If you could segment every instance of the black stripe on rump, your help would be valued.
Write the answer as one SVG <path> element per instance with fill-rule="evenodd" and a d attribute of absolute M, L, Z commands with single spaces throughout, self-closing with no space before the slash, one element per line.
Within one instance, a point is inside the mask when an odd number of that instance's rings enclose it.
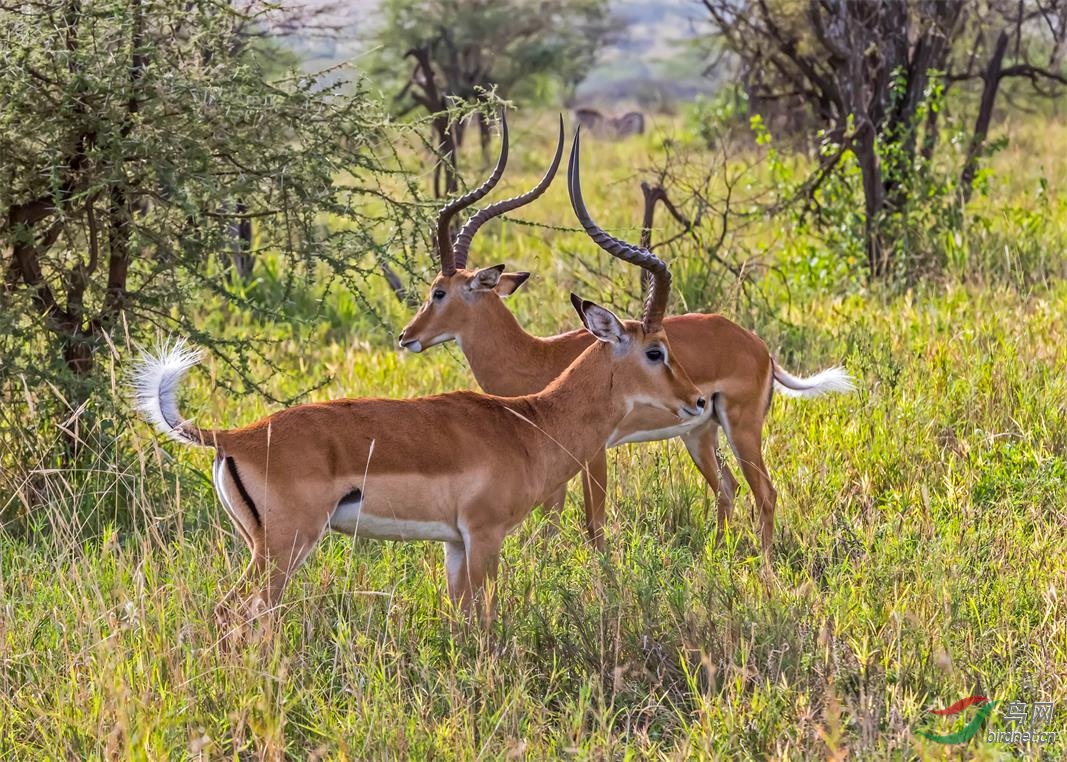
<path fill-rule="evenodd" d="M 257 526 L 262 527 L 262 521 L 259 513 L 256 507 L 239 476 L 234 458 L 227 456 L 225 459 L 229 473 L 237 488 L 240 496 L 250 509 L 256 522 Z"/>

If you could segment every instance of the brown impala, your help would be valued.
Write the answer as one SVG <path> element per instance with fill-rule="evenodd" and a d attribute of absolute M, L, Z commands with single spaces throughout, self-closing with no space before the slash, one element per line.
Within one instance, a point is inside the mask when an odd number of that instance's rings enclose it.
<path fill-rule="evenodd" d="M 212 478 L 221 502 L 253 553 L 243 581 L 264 583 L 246 603 L 251 612 L 277 603 L 287 581 L 327 529 L 376 539 L 437 541 L 444 543 L 449 596 L 469 613 L 478 600 L 484 617 L 491 616 L 492 602 L 485 586 L 495 575 L 504 538 L 546 494 L 555 493 L 604 447 L 633 407 L 655 408 L 672 427 L 699 423 L 705 414 L 705 398 L 673 358 L 662 323 L 671 281 L 665 264 L 651 254 L 611 239 L 616 255 L 651 272 L 653 286 L 642 322 L 622 321 L 605 308 L 571 296 L 590 340 L 559 377 L 528 395 L 505 397 L 463 391 L 416 399 L 344 399 L 287 408 L 241 429 L 206 429 L 180 416 L 177 403 L 178 385 L 198 356 L 179 343 L 143 359 L 135 374 L 136 403 L 144 416 L 165 434 L 182 443 L 216 449 Z M 221 621 L 236 587 L 217 608 Z"/>
<path fill-rule="evenodd" d="M 721 426 L 759 506 L 762 548 L 768 559 L 771 551 L 776 494 L 762 458 L 761 430 L 771 401 L 772 384 L 788 396 L 810 397 L 854 388 L 842 368 L 829 368 L 809 378 L 799 378 L 781 369 L 759 337 L 720 315 L 690 313 L 665 319 L 663 324 L 678 362 L 711 402 L 711 414 L 695 426 L 680 426 L 678 420 L 652 405 L 636 405 L 613 430 L 607 446 L 681 437 L 692 459 L 716 495 L 718 532 L 731 516 L 737 481 L 717 451 L 718 430 Z M 442 253 L 439 274 L 434 278 L 427 300 L 399 337 L 400 347 L 416 352 L 453 339 L 458 343 L 481 387 L 489 393 L 508 395 L 530 394 L 547 386 L 593 342 L 586 331 L 575 331 L 545 338 L 528 335 L 502 301 L 526 281 L 529 272 L 506 273 L 504 264 L 472 271 L 466 265 L 473 234 L 489 220 L 538 198 L 550 184 L 556 163 L 536 187 L 524 195 L 489 205 L 470 218 L 461 230 L 453 246 L 449 246 L 448 222 L 462 205 L 470 205 L 489 192 L 502 175 L 507 157 L 507 124 L 503 122 L 501 154 L 494 172 L 482 186 L 442 211 L 438 221 L 438 251 Z M 596 547 L 602 547 L 607 469 L 605 450 L 600 450 L 585 464 L 583 483 L 587 533 Z M 568 178 L 572 206 L 585 230 L 603 249 L 620 258 L 631 249 L 605 233 L 591 220 L 582 198 L 579 176 L 579 135 L 575 135 Z M 541 496 L 545 506 L 562 506 L 567 486 L 561 484 L 557 492 Z M 562 150 L 562 133 L 556 159 Z"/>

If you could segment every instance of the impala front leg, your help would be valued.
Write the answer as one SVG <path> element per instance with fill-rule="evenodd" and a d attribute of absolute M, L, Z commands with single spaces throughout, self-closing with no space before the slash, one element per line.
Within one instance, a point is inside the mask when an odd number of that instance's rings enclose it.
<path fill-rule="evenodd" d="M 445 563 L 447 579 L 447 587 L 449 598 L 454 607 L 459 608 L 465 606 L 465 600 L 469 598 L 469 592 L 466 549 L 463 542 L 445 542 L 444 546 L 445 550 Z"/>
<path fill-rule="evenodd" d="M 566 498 L 567 487 L 566 483 L 545 498 L 543 506 L 547 514 L 553 515 L 557 520 L 564 507 Z"/>
<path fill-rule="evenodd" d="M 705 479 L 716 498 L 717 506 L 717 527 L 716 540 L 721 539 L 726 525 L 731 520 L 737 485 L 737 481 L 718 448 L 718 426 L 712 421 L 681 437 L 694 463 Z"/>
<path fill-rule="evenodd" d="M 605 548 L 604 533 L 607 473 L 607 455 L 606 450 L 601 450 L 595 457 L 588 462 L 582 473 L 583 494 L 586 516 L 586 529 L 589 540 L 597 550 L 603 552 Z"/>
<path fill-rule="evenodd" d="M 484 626 L 490 626 L 495 615 L 495 583 L 497 575 L 504 532 L 493 529 L 473 533 L 463 532 L 466 555 L 466 589 L 460 603 L 469 617 L 476 612 Z"/>
<path fill-rule="evenodd" d="M 566 483 L 545 497 L 541 503 L 543 514 L 545 520 L 543 534 L 543 538 L 552 538 L 558 535 L 560 530 L 567 489 L 567 484 Z"/>

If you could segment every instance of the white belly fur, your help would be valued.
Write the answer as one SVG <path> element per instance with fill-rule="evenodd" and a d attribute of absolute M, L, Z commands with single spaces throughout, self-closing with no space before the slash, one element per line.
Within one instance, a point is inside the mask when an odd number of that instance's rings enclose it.
<path fill-rule="evenodd" d="M 405 520 L 385 516 L 381 516 L 362 510 L 362 501 L 339 503 L 331 518 L 329 526 L 334 531 L 366 538 L 384 540 L 430 541 L 449 542 L 462 542 L 462 538 L 456 528 L 444 522 Z"/>
<path fill-rule="evenodd" d="M 693 432 L 696 427 L 695 421 L 667 428 L 636 432 L 630 434 L 620 439 L 616 439 L 615 433 L 609 441 L 608 447 L 615 447 L 624 444 L 665 440 Z"/>

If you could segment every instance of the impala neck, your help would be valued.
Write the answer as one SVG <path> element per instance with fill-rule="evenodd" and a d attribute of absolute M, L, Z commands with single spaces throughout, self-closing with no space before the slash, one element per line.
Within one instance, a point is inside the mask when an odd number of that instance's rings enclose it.
<path fill-rule="evenodd" d="M 544 456 L 546 489 L 551 489 L 567 481 L 574 473 L 603 448 L 628 411 L 628 403 L 615 391 L 614 376 L 615 364 L 610 347 L 597 342 L 584 351 L 577 361 L 543 391 L 526 397 L 531 413 L 528 417 L 545 435 L 541 439 Z"/>
<path fill-rule="evenodd" d="M 488 306 L 481 322 L 459 337 L 459 345 L 479 385 L 489 393 L 510 396 L 519 396 L 544 387 L 548 380 L 537 383 L 547 370 L 541 360 L 544 353 L 545 341 L 526 332 L 500 298 L 490 295 L 486 299 Z"/>

